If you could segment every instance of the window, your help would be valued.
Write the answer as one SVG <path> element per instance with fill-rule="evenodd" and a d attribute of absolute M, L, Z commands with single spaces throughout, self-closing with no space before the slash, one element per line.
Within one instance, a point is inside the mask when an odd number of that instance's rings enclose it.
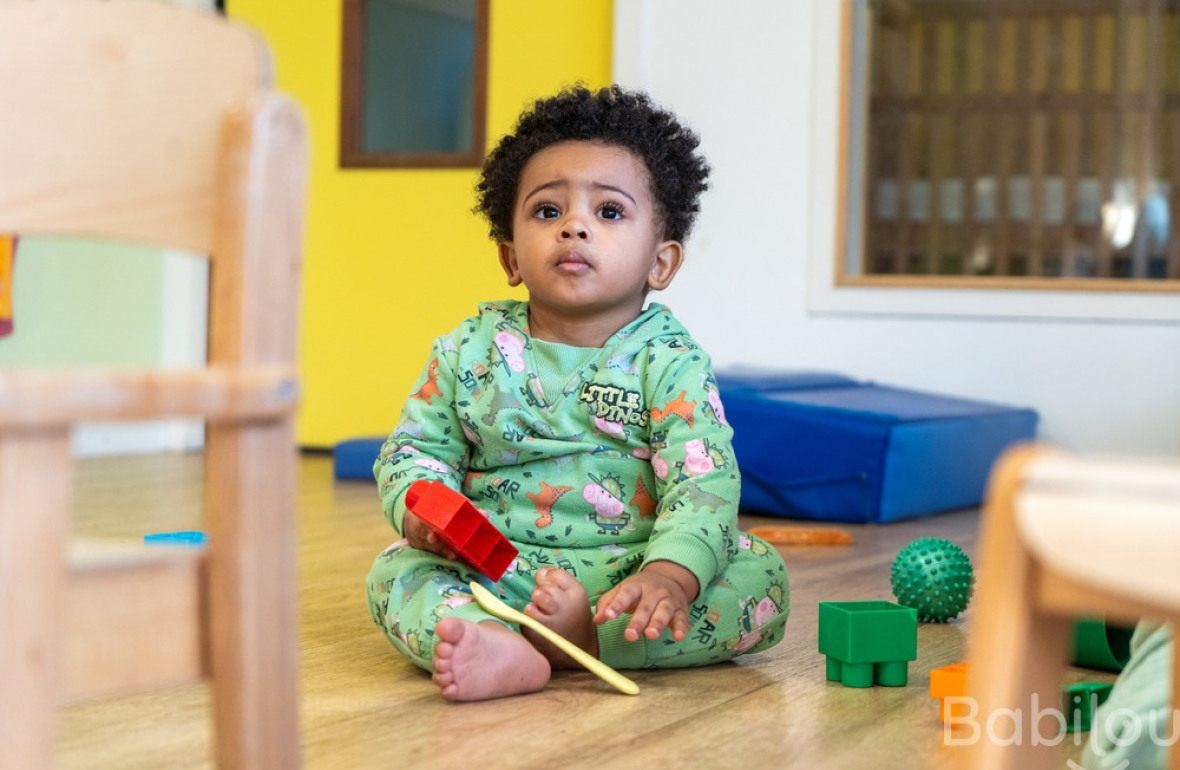
<path fill-rule="evenodd" d="M 340 165 L 347 167 L 479 167 L 484 153 L 486 98 L 486 62 L 489 0 L 344 0 Z"/>
<path fill-rule="evenodd" d="M 847 88 L 842 130 L 846 175 L 837 243 L 837 279 L 840 284 L 1180 290 L 1180 59 L 1180 7 L 1164 0 L 852 0 L 845 22 Z"/>

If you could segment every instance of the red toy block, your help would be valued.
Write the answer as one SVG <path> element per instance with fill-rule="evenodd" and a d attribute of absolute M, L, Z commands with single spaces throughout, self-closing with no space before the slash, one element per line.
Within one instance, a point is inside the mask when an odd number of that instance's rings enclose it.
<path fill-rule="evenodd" d="M 944 700 L 949 697 L 966 697 L 968 664 L 962 662 L 934 669 L 930 673 L 929 696 L 939 700 L 939 717 L 945 724 L 952 716 L 950 707 L 955 704 L 949 704 Z"/>
<path fill-rule="evenodd" d="M 498 581 L 519 552 L 466 497 L 437 481 L 420 480 L 413 483 L 407 491 L 405 499 L 407 508 L 429 525 L 446 545 L 471 566 L 494 581 Z"/>

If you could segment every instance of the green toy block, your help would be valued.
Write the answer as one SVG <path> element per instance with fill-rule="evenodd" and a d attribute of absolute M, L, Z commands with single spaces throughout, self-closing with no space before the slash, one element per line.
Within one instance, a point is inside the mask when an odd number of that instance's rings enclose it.
<path fill-rule="evenodd" d="M 1110 624 L 1101 618 L 1080 618 L 1074 622 L 1072 665 L 1119 673 L 1130 659 L 1130 644 L 1134 628 Z"/>
<path fill-rule="evenodd" d="M 1113 686 L 1109 683 L 1081 682 L 1065 686 L 1063 694 L 1063 709 L 1066 719 L 1066 733 L 1090 731 L 1094 712 L 1108 698 Z"/>
<path fill-rule="evenodd" d="M 826 676 L 829 681 L 840 681 L 847 687 L 869 687 L 875 684 L 886 686 L 904 686 L 908 679 L 908 662 L 917 658 L 917 613 L 916 609 L 885 601 L 857 601 L 853 602 L 819 602 L 819 653 L 826 655 Z"/>

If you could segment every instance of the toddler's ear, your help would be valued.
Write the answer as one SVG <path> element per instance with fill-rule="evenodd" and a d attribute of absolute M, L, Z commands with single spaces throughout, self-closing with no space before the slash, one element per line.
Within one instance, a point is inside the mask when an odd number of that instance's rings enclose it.
<path fill-rule="evenodd" d="M 683 248 L 681 243 L 677 241 L 665 241 L 658 245 L 653 265 L 647 280 L 647 287 L 651 290 L 662 290 L 669 286 L 681 266 L 683 258 Z"/>
<path fill-rule="evenodd" d="M 514 287 L 520 285 L 522 281 L 517 263 L 515 248 L 511 242 L 500 242 L 498 245 L 500 262 L 502 267 L 506 274 L 508 285 Z"/>

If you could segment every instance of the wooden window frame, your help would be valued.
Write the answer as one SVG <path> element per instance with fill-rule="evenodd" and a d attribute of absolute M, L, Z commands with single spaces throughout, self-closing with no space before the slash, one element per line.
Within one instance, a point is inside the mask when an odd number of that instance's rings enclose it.
<path fill-rule="evenodd" d="M 455 168 L 481 167 L 485 154 L 487 101 L 488 48 L 490 0 L 476 0 L 476 14 L 473 89 L 473 131 L 471 150 L 467 152 L 376 152 L 364 150 L 361 139 L 362 123 L 362 109 L 365 99 L 362 65 L 364 61 L 365 0 L 343 0 L 341 110 L 339 164 L 344 168 L 425 168 L 432 167 Z"/>
<path fill-rule="evenodd" d="M 854 20 L 856 5 L 867 0 L 842 0 L 839 84 L 839 112 L 837 144 L 836 225 L 834 257 L 834 283 L 838 287 L 946 289 L 1044 290 L 1078 292 L 1125 292 L 1159 294 L 1180 292 L 1180 280 L 1173 278 L 1162 279 L 1049 277 L 1033 277 L 989 275 L 878 274 L 863 272 L 866 264 L 867 212 L 870 205 L 865 190 L 868 170 L 865 157 L 861 157 L 859 164 L 853 162 L 852 151 L 859 149 L 864 156 L 868 145 L 868 88 L 857 89 L 856 78 L 868 78 L 867 73 L 856 73 L 854 36 L 857 32 Z M 854 137 L 853 98 L 863 99 L 860 109 L 862 137 Z M 851 273 L 847 267 L 850 247 L 858 249 L 861 272 Z M 854 232 L 850 227 L 851 212 L 859 212 L 860 225 Z M 1180 222 L 1174 222 L 1172 238 L 1180 238 Z M 851 176 L 857 168 L 866 177 L 854 181 Z M 861 196 L 859 203 L 852 199 L 857 195 Z"/>

